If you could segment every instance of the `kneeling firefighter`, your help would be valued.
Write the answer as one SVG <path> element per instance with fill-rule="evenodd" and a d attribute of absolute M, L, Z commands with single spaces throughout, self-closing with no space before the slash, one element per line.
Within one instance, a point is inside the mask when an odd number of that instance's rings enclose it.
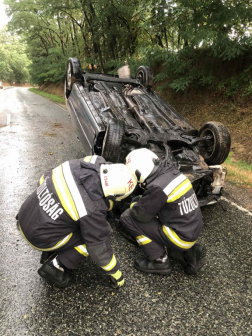
<path fill-rule="evenodd" d="M 111 247 L 109 238 L 111 231 L 110 226 L 106 220 L 107 211 L 112 209 L 114 201 L 119 201 L 131 194 L 137 183 L 136 178 L 124 164 L 108 164 L 102 157 L 94 155 L 80 159 L 65 162 L 54 169 L 48 171 L 40 178 L 37 188 L 22 205 L 17 217 L 19 228 L 24 238 L 36 249 L 43 251 L 41 259 L 42 266 L 38 271 L 40 276 L 52 282 L 58 287 L 64 288 L 72 284 L 74 280 L 74 275 L 70 270 L 75 269 L 78 263 L 88 255 L 110 276 L 116 287 L 124 285 L 124 279 L 119 268 L 119 263 L 116 258 Z"/>
<path fill-rule="evenodd" d="M 137 259 L 134 264 L 135 268 L 143 272 L 150 273 L 170 274 L 171 270 L 168 255 L 185 263 L 185 272 L 188 274 L 196 274 L 203 265 L 206 253 L 206 249 L 196 242 L 199 236 L 203 226 L 201 211 L 195 194 L 191 184 L 187 177 L 179 172 L 173 165 L 166 161 L 160 161 L 155 153 L 147 149 L 141 149 L 133 150 L 126 158 L 126 166 L 131 169 L 145 190 L 142 197 L 136 197 L 131 204 L 130 209 L 127 209 L 121 216 L 120 221 L 124 229 L 134 237 L 145 253 L 146 257 Z"/>

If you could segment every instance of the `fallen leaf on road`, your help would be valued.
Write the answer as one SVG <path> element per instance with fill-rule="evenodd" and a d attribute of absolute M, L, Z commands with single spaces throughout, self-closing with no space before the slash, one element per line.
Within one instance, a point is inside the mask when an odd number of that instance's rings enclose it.
<path fill-rule="evenodd" d="M 60 123 L 55 123 L 54 122 L 53 127 L 58 128 L 63 128 L 62 124 Z"/>
<path fill-rule="evenodd" d="M 27 317 L 27 315 L 24 315 L 24 319 L 28 318 Z"/>
<path fill-rule="evenodd" d="M 53 155 L 53 153 L 52 152 L 48 152 L 49 155 Z"/>
<path fill-rule="evenodd" d="M 56 137 L 58 135 L 56 133 L 50 132 L 44 132 L 44 136 L 45 135 L 53 137 Z"/>

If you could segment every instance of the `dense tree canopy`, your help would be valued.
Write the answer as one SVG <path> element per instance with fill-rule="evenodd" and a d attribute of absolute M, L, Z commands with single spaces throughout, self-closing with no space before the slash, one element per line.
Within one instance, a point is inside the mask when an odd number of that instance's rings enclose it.
<path fill-rule="evenodd" d="M 27 43 L 27 50 L 29 57 L 32 61 L 30 68 L 31 77 L 34 82 L 42 83 L 46 80 L 57 81 L 64 77 L 66 62 L 68 57 L 73 56 L 80 58 L 84 68 L 89 63 L 97 64 L 99 71 L 113 71 L 123 60 L 127 59 L 134 69 L 139 64 L 144 62 L 151 65 L 164 63 L 163 70 L 156 80 L 172 79 L 169 85 L 178 90 L 182 90 L 195 82 L 205 85 L 213 83 L 215 75 L 214 70 L 217 63 L 231 61 L 251 54 L 252 47 L 251 32 L 252 9 L 251 0 L 140 0 L 31 0 L 4 0 L 7 7 L 7 12 L 11 17 L 9 30 L 25 39 Z M 239 71 L 248 69 L 247 63 Z"/>
<path fill-rule="evenodd" d="M 29 74 L 27 68 L 29 64 L 29 60 L 28 59 L 25 51 L 26 47 L 24 43 L 22 43 L 18 37 L 14 36 L 4 30 L 0 31 L 0 80 L 5 81 L 21 83 L 25 82 L 29 80 Z"/>

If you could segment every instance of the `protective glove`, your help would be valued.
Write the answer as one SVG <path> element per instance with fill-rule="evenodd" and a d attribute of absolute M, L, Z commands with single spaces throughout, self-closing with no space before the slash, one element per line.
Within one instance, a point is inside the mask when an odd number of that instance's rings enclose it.
<path fill-rule="evenodd" d="M 122 287 L 124 284 L 124 279 L 122 274 L 120 270 L 119 270 L 114 274 L 110 274 L 110 279 L 113 284 L 114 287 L 117 288 Z"/>

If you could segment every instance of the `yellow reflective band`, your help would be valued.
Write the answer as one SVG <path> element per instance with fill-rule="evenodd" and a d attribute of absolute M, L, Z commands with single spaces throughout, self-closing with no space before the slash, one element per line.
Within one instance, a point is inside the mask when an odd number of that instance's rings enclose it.
<path fill-rule="evenodd" d="M 178 187 L 173 190 L 173 191 L 168 197 L 167 203 L 173 202 L 181 197 L 189 191 L 192 187 L 191 183 L 187 178 L 185 181 L 181 183 Z"/>
<path fill-rule="evenodd" d="M 86 245 L 84 244 L 82 245 L 80 245 L 76 247 L 74 247 L 78 252 L 79 253 L 85 256 L 86 257 L 88 257 L 89 254 L 86 248 Z"/>
<path fill-rule="evenodd" d="M 115 267 L 117 262 L 115 257 L 114 254 L 110 262 L 110 263 L 105 266 L 101 266 L 101 269 L 102 267 L 105 271 L 109 271 Z"/>
<path fill-rule="evenodd" d="M 125 281 L 123 278 L 123 280 L 117 283 L 119 287 L 123 286 Z"/>
<path fill-rule="evenodd" d="M 177 246 L 183 249 L 190 249 L 196 242 L 197 241 L 192 242 L 188 242 L 184 241 L 178 237 L 178 235 L 170 228 L 163 225 L 163 230 L 166 235 L 169 239 L 170 240 Z"/>
<path fill-rule="evenodd" d="M 40 185 L 44 182 L 44 176 L 43 174 L 39 181 Z"/>
<path fill-rule="evenodd" d="M 56 249 L 61 247 L 67 243 L 71 238 L 73 234 L 74 233 L 71 233 L 63 239 L 60 241 L 54 246 L 53 247 L 44 249 L 38 248 L 29 242 L 25 236 L 22 230 L 21 229 L 20 225 L 18 224 L 20 231 L 23 237 L 31 246 L 37 250 L 42 251 L 51 251 L 56 250 Z"/>
<path fill-rule="evenodd" d="M 79 218 L 79 216 L 75 206 L 75 204 L 65 180 L 62 169 L 62 165 L 61 165 L 52 170 L 52 178 L 54 186 L 61 203 L 65 210 L 73 220 L 77 221 Z"/>
<path fill-rule="evenodd" d="M 130 209 L 134 208 L 132 207 L 138 202 L 134 202 L 130 204 Z"/>
<path fill-rule="evenodd" d="M 108 211 L 111 211 L 113 208 L 114 202 L 111 200 L 109 200 L 110 207 L 109 207 Z"/>
<path fill-rule="evenodd" d="M 118 271 L 114 274 L 110 274 L 111 276 L 117 280 L 122 276 L 122 274 L 120 270 L 116 270 Z"/>
<path fill-rule="evenodd" d="M 90 162 L 92 157 L 93 156 L 86 156 L 83 160 L 83 161 L 88 162 Z"/>
<path fill-rule="evenodd" d="M 143 235 L 140 236 L 137 236 L 136 239 L 138 244 L 140 245 L 144 245 L 149 243 L 153 241 L 147 237 Z"/>

